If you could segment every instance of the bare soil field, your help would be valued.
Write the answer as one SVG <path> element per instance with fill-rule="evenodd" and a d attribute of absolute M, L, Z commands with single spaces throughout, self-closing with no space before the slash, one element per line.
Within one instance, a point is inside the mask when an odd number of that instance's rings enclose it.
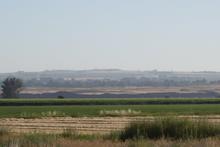
<path fill-rule="evenodd" d="M 184 93 L 188 93 L 205 92 L 210 91 L 220 93 L 220 86 L 218 85 L 198 85 L 196 86 L 189 86 L 183 87 L 179 86 L 169 87 L 149 87 L 151 86 L 145 87 L 109 87 L 105 88 L 101 87 L 95 88 L 68 88 L 44 87 L 27 87 L 23 89 L 21 93 L 34 94 L 50 93 L 63 92 L 71 92 L 81 94 L 89 94 L 87 95 L 94 94 L 102 94 L 106 93 L 115 94 L 132 94 L 151 93 L 166 93 L 171 92 Z"/>
<path fill-rule="evenodd" d="M 76 133 L 83 134 L 104 134 L 109 133 L 113 131 L 117 131 L 121 130 L 126 127 L 126 126 L 132 122 L 143 121 L 151 121 L 156 118 L 154 117 L 74 117 L 48 117 L 44 118 L 27 119 L 19 118 L 1 118 L 0 121 L 0 127 L 5 128 L 7 128 L 10 132 L 19 133 L 32 133 L 30 132 L 39 133 L 61 133 L 66 130 L 76 131 Z M 178 116 L 181 117 L 185 117 L 195 119 L 204 119 L 214 123 L 220 123 L 220 116 L 218 115 L 213 115 L 211 116 L 206 116 L 208 117 L 200 116 Z"/>
<path fill-rule="evenodd" d="M 28 87 L 24 88 L 21 92 L 21 97 L 26 98 L 54 98 L 60 96 L 62 96 L 66 98 L 120 98 L 118 97 L 124 98 L 141 97 L 141 98 L 145 97 L 149 98 L 158 97 L 184 97 L 191 98 L 196 97 L 205 98 L 210 97 L 215 98 L 219 98 L 220 96 L 220 90 L 219 85 L 198 85 L 194 86 L 176 86 L 170 87 L 172 86 L 154 87 L 149 86 L 147 87 L 107 87 L 85 88 L 68 88 L 46 87 Z"/>

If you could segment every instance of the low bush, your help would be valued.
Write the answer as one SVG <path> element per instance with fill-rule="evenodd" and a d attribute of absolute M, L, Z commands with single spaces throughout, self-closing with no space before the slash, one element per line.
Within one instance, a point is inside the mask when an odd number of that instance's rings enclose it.
<path fill-rule="evenodd" d="M 123 140 L 132 139 L 144 139 L 142 138 L 155 139 L 165 138 L 174 139 L 198 139 L 210 137 L 219 136 L 220 134 L 220 126 L 216 124 L 210 123 L 203 120 L 195 121 L 190 120 L 186 119 L 174 118 L 164 118 L 153 121 L 143 122 L 139 122 L 133 123 L 123 130 L 119 135 L 119 139 Z"/>

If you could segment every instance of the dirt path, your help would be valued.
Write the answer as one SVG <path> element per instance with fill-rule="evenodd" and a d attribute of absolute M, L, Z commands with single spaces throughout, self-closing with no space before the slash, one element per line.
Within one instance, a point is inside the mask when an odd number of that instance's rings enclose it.
<path fill-rule="evenodd" d="M 137 121 L 141 121 L 145 120 L 149 121 L 155 119 L 152 117 L 81 117 L 77 118 L 67 117 L 55 117 L 53 118 L 39 118 L 33 119 L 11 118 L 1 118 L 0 121 L 0 127 L 4 127 L 9 129 L 12 132 L 17 132 L 15 133 L 23 132 L 21 133 L 30 132 L 55 133 L 62 133 L 65 129 L 69 129 L 74 130 L 79 133 L 86 134 L 103 134 L 108 133 L 112 131 L 120 130 L 127 126 L 129 123 Z M 218 123 L 220 123 L 220 116 L 207 116 L 209 117 L 205 117 L 208 121 Z M 200 119 L 200 117 L 198 116 L 186 116 L 188 117 L 192 117 L 196 119 Z"/>

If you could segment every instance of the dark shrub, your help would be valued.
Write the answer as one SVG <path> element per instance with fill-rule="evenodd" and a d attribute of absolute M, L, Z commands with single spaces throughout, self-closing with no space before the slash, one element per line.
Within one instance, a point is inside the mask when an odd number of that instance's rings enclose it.
<path fill-rule="evenodd" d="M 64 99 L 64 96 L 59 95 L 57 98 L 60 99 Z"/>
<path fill-rule="evenodd" d="M 153 121 L 133 123 L 120 133 L 119 137 L 121 140 L 132 139 L 139 139 L 143 138 L 156 139 L 162 138 L 179 139 L 197 139 L 216 136 L 220 135 L 220 126 L 204 121 L 194 121 L 185 119 L 175 118 L 166 118 L 164 119 L 160 119 Z"/>

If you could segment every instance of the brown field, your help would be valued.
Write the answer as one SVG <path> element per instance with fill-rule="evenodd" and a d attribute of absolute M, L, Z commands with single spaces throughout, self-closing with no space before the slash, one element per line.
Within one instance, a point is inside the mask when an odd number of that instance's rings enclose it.
<path fill-rule="evenodd" d="M 78 133 L 83 134 L 106 134 L 115 131 L 121 130 L 126 127 L 126 126 L 132 122 L 143 121 L 143 120 L 150 121 L 154 119 L 154 117 L 75 117 L 77 118 L 69 117 L 47 117 L 45 118 L 26 119 L 20 118 L 1 118 L 0 121 L 0 127 L 7 128 L 10 132 L 21 133 L 28 133 L 32 132 L 45 133 L 61 133 L 65 130 L 72 130 Z M 214 123 L 220 123 L 220 116 L 217 115 L 213 116 L 215 115 L 206 117 L 198 116 L 178 116 L 181 117 L 185 117 L 195 119 L 204 119 Z"/>
<path fill-rule="evenodd" d="M 220 93 L 220 86 L 218 85 L 196 85 L 198 86 L 175 87 L 149 87 L 111 87 L 105 88 L 101 87 L 95 88 L 66 88 L 40 87 L 27 87 L 23 89 L 21 93 L 37 94 L 48 93 L 53 93 L 62 91 L 63 92 L 72 92 L 80 94 L 102 94 L 106 93 L 117 94 L 131 94 L 150 93 L 165 93 L 169 92 L 186 93 L 190 93 L 201 92 L 210 91 Z"/>

